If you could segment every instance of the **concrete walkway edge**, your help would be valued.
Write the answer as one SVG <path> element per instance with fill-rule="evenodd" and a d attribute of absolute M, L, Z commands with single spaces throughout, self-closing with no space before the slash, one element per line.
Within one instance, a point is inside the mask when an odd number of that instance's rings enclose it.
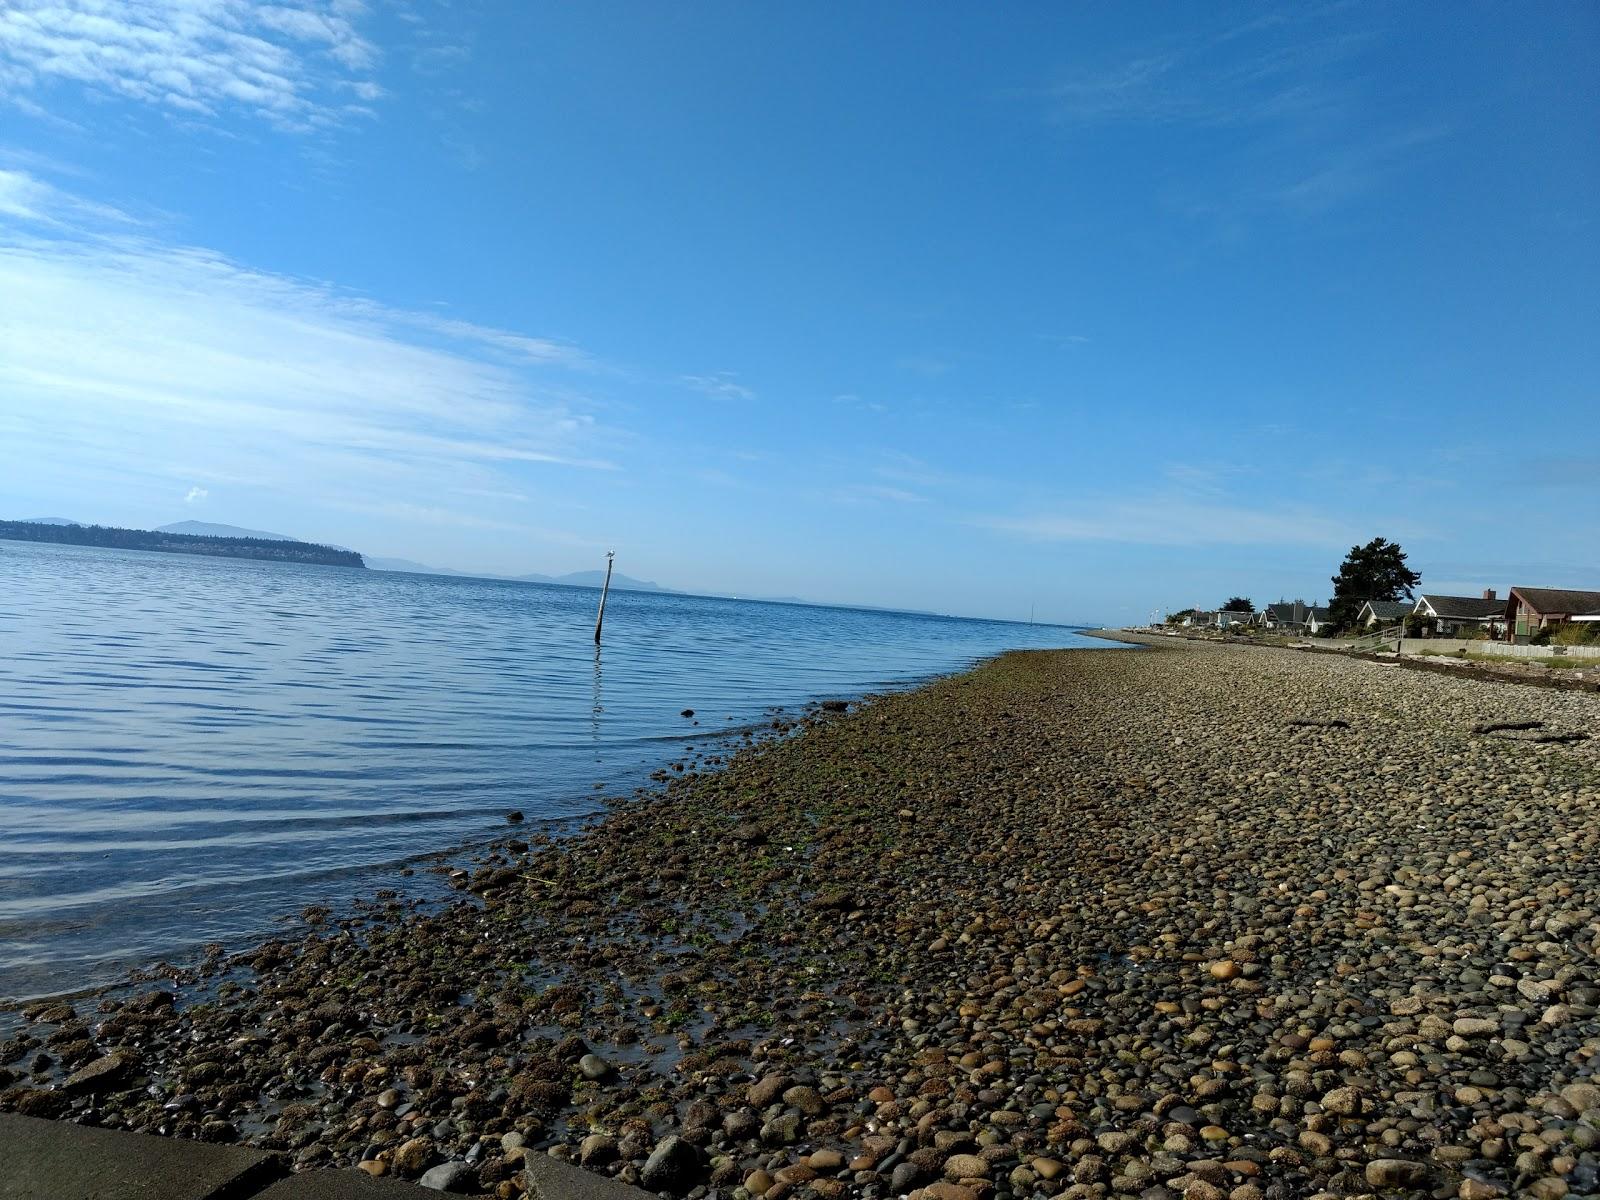
<path fill-rule="evenodd" d="M 423 1200 L 443 1193 L 398 1180 L 374 1179 L 357 1170 L 316 1169 L 295 1173 L 285 1155 L 236 1146 L 222 1146 L 0 1113 L 0 1200 Z M 529 1195 L 540 1200 L 654 1200 L 654 1195 L 540 1154 L 530 1156 L 524 1173 Z"/>

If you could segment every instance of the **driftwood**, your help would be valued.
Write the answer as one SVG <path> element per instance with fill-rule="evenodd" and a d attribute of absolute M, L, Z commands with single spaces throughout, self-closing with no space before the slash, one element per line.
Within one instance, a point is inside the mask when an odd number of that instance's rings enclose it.
<path fill-rule="evenodd" d="M 1472 725 L 1472 732 L 1478 734 L 1515 733 L 1544 729 L 1545 723 L 1541 720 L 1523 720 L 1519 721 L 1485 722 Z M 1539 744 L 1570 744 L 1585 740 L 1590 736 L 1586 733 L 1579 731 L 1551 731 L 1526 738 L 1514 739 Z"/>
<path fill-rule="evenodd" d="M 1349 722 L 1345 720 L 1336 718 L 1327 719 L 1309 718 L 1296 718 L 1288 720 L 1286 724 L 1291 727 L 1328 728 L 1346 729 L 1350 728 Z"/>

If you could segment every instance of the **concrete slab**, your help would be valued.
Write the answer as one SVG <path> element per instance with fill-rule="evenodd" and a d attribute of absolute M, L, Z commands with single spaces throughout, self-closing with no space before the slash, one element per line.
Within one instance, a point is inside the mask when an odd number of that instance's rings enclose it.
<path fill-rule="evenodd" d="M 660 1200 L 656 1194 L 597 1174 L 541 1153 L 529 1154 L 525 1162 L 524 1178 L 529 1200 Z"/>
<path fill-rule="evenodd" d="M 259 1151 L 143 1135 L 0 1113 L 0 1200 L 222 1200 L 249 1195 L 288 1169 L 281 1156 Z"/>
<path fill-rule="evenodd" d="M 277 1182 L 255 1195 L 251 1200 L 427 1200 L 443 1196 L 439 1192 L 421 1188 L 414 1184 L 387 1178 L 374 1179 L 363 1172 L 353 1169 L 315 1169 L 299 1172 Z"/>

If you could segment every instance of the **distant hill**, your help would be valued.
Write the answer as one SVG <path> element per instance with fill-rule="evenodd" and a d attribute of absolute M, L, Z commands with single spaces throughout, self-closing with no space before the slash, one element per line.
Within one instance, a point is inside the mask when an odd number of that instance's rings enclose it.
<path fill-rule="evenodd" d="M 276 538 L 206 536 L 151 530 L 136 530 L 71 523 L 57 524 L 22 521 L 0 521 L 0 539 L 77 545 L 143 551 L 153 551 L 364 568 L 362 557 L 357 553 L 332 547 Z"/>
<path fill-rule="evenodd" d="M 301 540 L 288 535 L 221 524 L 188 520 L 159 526 L 155 532 L 170 533 L 195 536 L 234 538 L 247 538 L 276 541 L 296 541 Z"/>
<path fill-rule="evenodd" d="M 535 573 L 513 576 L 436 567 L 412 560 L 399 558 L 367 557 L 365 561 L 370 569 L 415 574 L 494 579 L 562 586 L 599 588 L 603 585 L 605 574 L 602 570 L 580 571 L 558 576 L 552 576 Z M 614 571 L 610 585 L 613 590 L 648 592 L 674 593 L 674 589 L 666 588 L 652 581 L 640 580 Z"/>
<path fill-rule="evenodd" d="M 403 573 L 468 577 L 488 577 L 486 576 L 474 576 L 474 573 L 432 566 L 409 559 L 366 556 L 365 560 L 369 569 Z"/>
<path fill-rule="evenodd" d="M 59 517 L 37 517 L 22 519 L 22 523 L 61 526 L 81 526 L 81 522 Z"/>
<path fill-rule="evenodd" d="M 601 570 L 586 570 L 554 577 L 538 574 L 529 574 L 512 577 L 519 581 L 558 585 L 601 588 L 605 579 L 605 572 Z M 615 590 L 622 590 L 646 592 L 665 592 L 672 591 L 652 581 L 639 580 L 621 573 L 613 572 L 610 586 Z"/>

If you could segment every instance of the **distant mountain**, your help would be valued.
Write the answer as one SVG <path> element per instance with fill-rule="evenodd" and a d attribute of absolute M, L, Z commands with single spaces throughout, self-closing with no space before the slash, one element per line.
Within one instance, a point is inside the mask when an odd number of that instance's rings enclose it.
<path fill-rule="evenodd" d="M 157 527 L 156 532 L 170 533 L 195 536 L 250 538 L 277 541 L 296 541 L 301 540 L 288 535 L 221 524 L 188 520 L 169 524 Z"/>
<path fill-rule="evenodd" d="M 605 574 L 603 570 L 580 571 L 558 576 L 533 573 L 513 576 L 483 572 L 475 572 L 436 567 L 409 559 L 370 557 L 364 558 L 370 569 L 416 574 L 493 579 L 561 586 L 600 588 L 604 584 Z M 613 590 L 678 594 L 675 589 L 666 588 L 652 581 L 637 579 L 615 571 L 610 582 Z"/>
<path fill-rule="evenodd" d="M 605 579 L 605 572 L 601 570 L 586 570 L 554 577 L 538 574 L 529 574 L 512 577 L 519 581 L 558 585 L 601 588 Z M 611 578 L 611 587 L 616 590 L 648 592 L 668 592 L 674 590 L 665 588 L 654 582 L 636 579 L 614 571 Z"/>
<path fill-rule="evenodd" d="M 21 519 L 21 523 L 63 526 L 82 526 L 82 522 L 60 517 L 38 517 Z"/>
<path fill-rule="evenodd" d="M 367 556 L 365 560 L 369 569 L 405 573 L 432 575 L 457 576 L 473 577 L 473 573 L 446 568 L 441 568 L 402 558 L 385 558 Z"/>

